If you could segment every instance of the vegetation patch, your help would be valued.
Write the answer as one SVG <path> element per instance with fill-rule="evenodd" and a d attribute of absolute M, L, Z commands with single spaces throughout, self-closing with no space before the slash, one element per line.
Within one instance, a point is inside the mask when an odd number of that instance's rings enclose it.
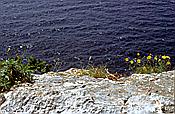
<path fill-rule="evenodd" d="M 81 68 L 83 69 L 72 68 L 63 72 L 59 72 L 55 73 L 54 72 L 50 72 L 47 74 L 55 75 L 70 76 L 74 75 L 75 76 L 82 76 L 87 75 L 91 77 L 98 78 L 107 78 L 110 73 L 109 73 L 107 68 L 105 67 L 107 66 L 99 66 L 97 67 L 93 66 L 89 66 L 85 69 Z"/>
<path fill-rule="evenodd" d="M 28 57 L 24 57 L 24 55 L 20 55 L 17 53 L 16 52 L 16 56 L 12 57 L 12 56 L 7 59 L 1 60 L 0 63 L 0 92 L 6 91 L 10 89 L 13 85 L 26 82 L 31 83 L 33 78 L 32 73 L 44 73 L 50 71 L 51 65 L 47 64 L 46 62 L 39 59 L 37 59 L 32 56 Z M 7 54 L 10 54 L 10 50 L 8 47 L 7 52 Z"/>
<path fill-rule="evenodd" d="M 117 80 L 124 75 L 118 74 L 119 73 L 113 74 L 109 73 L 107 67 L 105 66 L 100 65 L 102 66 L 95 66 L 97 67 L 90 65 L 88 67 L 84 69 L 82 68 L 83 69 L 72 68 L 68 70 L 61 72 L 49 72 L 46 74 L 53 76 L 57 76 L 59 75 L 67 77 L 68 76 L 79 76 L 77 77 L 81 76 L 85 76 L 85 75 L 96 78 L 108 78 L 108 79 L 116 81 Z"/>
<path fill-rule="evenodd" d="M 128 65 L 130 70 L 134 73 L 141 74 L 157 73 L 160 73 L 166 71 L 171 70 L 171 60 L 170 56 L 164 55 L 155 55 L 151 54 L 151 53 L 146 56 L 141 56 L 140 53 L 137 53 L 137 57 L 135 58 L 126 57 L 124 60 Z"/>
<path fill-rule="evenodd" d="M 107 70 L 106 66 L 100 66 L 96 67 L 92 66 L 89 66 L 86 68 L 87 69 L 82 72 L 83 75 L 88 75 L 95 78 L 105 78 L 109 75 L 108 68 Z"/>
<path fill-rule="evenodd" d="M 33 77 L 32 73 L 45 73 L 50 71 L 52 66 L 44 61 L 43 61 L 32 56 L 24 56 L 25 51 L 25 49 L 23 54 L 19 54 L 17 50 L 15 56 L 11 56 L 11 50 L 9 47 L 6 52 L 9 58 L 0 60 L 0 92 L 2 92 L 10 89 L 13 85 L 26 82 L 31 83 L 32 83 L 33 79 Z M 141 74 L 156 73 L 160 73 L 166 71 L 171 70 L 171 59 L 169 56 L 165 55 L 155 55 L 151 54 L 151 53 L 146 56 L 141 56 L 140 53 L 137 53 L 135 58 L 126 57 L 124 60 L 127 64 L 129 66 L 129 70 L 130 70 L 134 73 Z M 106 66 L 99 66 L 95 67 L 95 66 L 89 64 L 87 68 L 83 69 L 84 68 L 80 69 L 73 68 L 67 71 L 61 72 L 56 73 L 58 74 L 67 75 L 82 76 L 87 75 L 91 77 L 98 78 L 107 78 L 113 80 L 119 80 L 117 79 L 124 76 L 124 75 L 116 73 L 117 74 L 112 74 L 108 72 L 108 70 Z M 50 73 L 53 74 L 55 73 Z"/>

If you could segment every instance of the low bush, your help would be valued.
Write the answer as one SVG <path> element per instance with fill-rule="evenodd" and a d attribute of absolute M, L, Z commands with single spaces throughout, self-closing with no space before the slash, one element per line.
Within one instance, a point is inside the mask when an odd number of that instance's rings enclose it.
<path fill-rule="evenodd" d="M 36 72 L 40 73 L 44 73 L 49 71 L 51 67 L 52 66 L 46 63 L 46 62 L 39 59 L 37 59 L 32 56 L 24 58 L 24 55 L 20 56 L 17 53 L 15 57 L 11 57 L 7 59 L 3 60 L 0 61 L 0 92 L 2 92 L 10 89 L 13 85 L 26 82 L 31 83 L 33 78 L 33 77 L 32 73 L 36 73 Z M 9 52 L 9 49 L 6 51 Z"/>
<path fill-rule="evenodd" d="M 5 60 L 4 60 L 0 62 L 0 91 L 4 91 L 10 89 L 11 87 L 12 86 L 19 83 L 28 82 L 32 82 L 32 77 L 31 73 L 34 71 L 30 69 L 29 66 L 21 63 L 21 60 L 12 58 L 9 59 Z"/>

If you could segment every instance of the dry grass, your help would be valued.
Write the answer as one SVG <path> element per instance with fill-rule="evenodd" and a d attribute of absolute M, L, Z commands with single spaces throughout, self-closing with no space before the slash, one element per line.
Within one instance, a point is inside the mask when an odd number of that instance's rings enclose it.
<path fill-rule="evenodd" d="M 111 80 L 116 80 L 120 77 L 122 76 L 118 74 L 113 75 L 115 74 L 113 74 L 109 73 L 107 68 L 105 67 L 107 66 L 99 66 L 97 67 L 93 66 L 89 66 L 85 69 L 82 69 L 72 68 L 66 71 L 62 72 L 52 72 L 46 73 L 52 76 L 55 76 L 60 75 L 65 77 L 72 76 L 76 76 L 80 77 L 78 76 L 83 76 L 87 75 L 91 77 L 98 78 L 107 78 Z"/>

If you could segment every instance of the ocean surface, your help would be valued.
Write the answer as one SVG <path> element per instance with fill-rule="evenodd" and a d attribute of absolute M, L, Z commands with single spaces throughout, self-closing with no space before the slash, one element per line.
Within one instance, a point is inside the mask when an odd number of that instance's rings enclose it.
<path fill-rule="evenodd" d="M 28 55 L 32 55 L 45 60 L 51 62 L 59 58 L 62 63 L 59 69 L 64 70 L 73 67 L 81 68 L 87 66 L 87 64 L 101 65 L 102 64 L 108 66 L 109 70 L 114 71 L 123 71 L 127 68 L 121 60 L 121 59 L 127 56 L 135 57 L 134 56 L 136 52 L 140 52 L 143 54 L 149 53 L 158 54 L 166 54 L 172 57 L 172 61 L 175 62 L 173 56 L 175 56 L 175 0 L 0 0 L 0 57 L 2 58 L 6 56 L 2 53 L 10 46 L 11 48 L 28 47 L 27 51 Z"/>

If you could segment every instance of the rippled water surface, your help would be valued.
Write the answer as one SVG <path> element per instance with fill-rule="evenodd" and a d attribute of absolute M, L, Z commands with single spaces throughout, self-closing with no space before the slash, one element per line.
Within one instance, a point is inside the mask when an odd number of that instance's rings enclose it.
<path fill-rule="evenodd" d="M 126 52 L 133 53 L 139 50 L 143 53 L 151 52 L 156 54 L 159 53 L 165 53 L 171 56 L 175 55 L 175 0 L 0 0 L 0 50 L 2 51 L 9 46 L 18 47 L 21 45 L 27 45 L 29 53 L 46 60 L 51 61 L 57 58 L 64 62 L 61 69 L 66 69 L 72 67 L 80 67 L 87 64 L 90 56 L 92 56 L 91 60 L 95 64 L 107 64 L 111 70 L 120 70 L 124 68 L 116 57 L 117 54 L 120 58 L 125 57 Z M 0 57 L 4 57 L 2 53 Z"/>

